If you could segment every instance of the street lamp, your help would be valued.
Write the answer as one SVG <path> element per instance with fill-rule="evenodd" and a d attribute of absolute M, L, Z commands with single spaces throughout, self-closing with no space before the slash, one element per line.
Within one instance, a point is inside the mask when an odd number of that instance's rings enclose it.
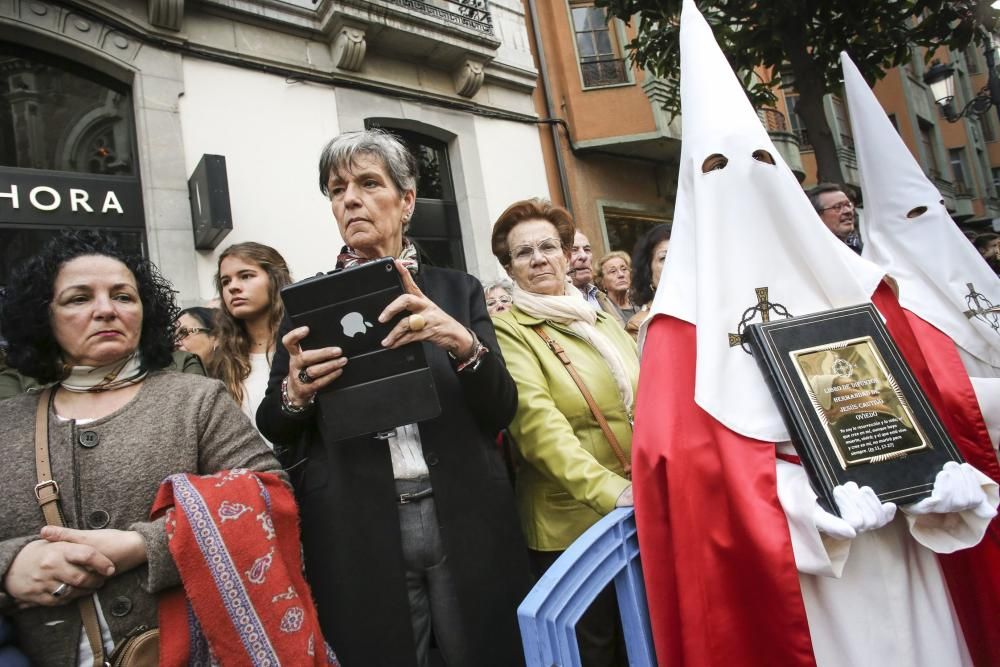
<path fill-rule="evenodd" d="M 987 83 L 961 110 L 956 111 L 954 105 L 954 66 L 935 60 L 925 73 L 923 82 L 930 87 L 933 98 L 941 108 L 946 120 L 953 123 L 965 117 L 978 118 L 995 106 L 1000 117 L 1000 80 L 996 72 L 995 50 L 991 40 L 984 48 L 987 70 Z"/>

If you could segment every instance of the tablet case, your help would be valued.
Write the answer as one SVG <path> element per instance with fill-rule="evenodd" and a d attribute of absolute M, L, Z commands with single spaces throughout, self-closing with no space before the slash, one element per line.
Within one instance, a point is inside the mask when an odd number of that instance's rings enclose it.
<path fill-rule="evenodd" d="M 404 291 L 392 258 L 384 258 L 312 278 L 285 287 L 281 291 L 287 314 L 295 326 L 309 326 L 311 332 L 302 342 L 303 350 L 339 346 L 348 360 L 341 376 L 318 393 L 316 400 L 326 436 L 335 441 L 372 433 L 390 431 L 400 426 L 437 417 L 441 412 L 437 391 L 421 343 L 414 342 L 395 349 L 383 348 L 381 342 L 401 319 L 409 315 L 404 311 L 385 323 L 380 323 L 377 316 Z"/>

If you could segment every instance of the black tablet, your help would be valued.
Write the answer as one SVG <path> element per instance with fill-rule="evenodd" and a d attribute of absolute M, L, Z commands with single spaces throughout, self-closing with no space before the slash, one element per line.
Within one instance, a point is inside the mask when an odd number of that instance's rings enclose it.
<path fill-rule="evenodd" d="M 371 433 L 383 432 L 438 416 L 441 410 L 436 389 L 421 343 L 411 343 L 395 349 L 383 348 L 381 342 L 399 321 L 409 314 L 404 311 L 385 323 L 380 323 L 377 318 L 391 302 L 404 293 L 402 282 L 391 258 L 383 258 L 352 268 L 314 277 L 285 287 L 280 291 L 287 313 L 294 326 L 309 326 L 311 332 L 302 342 L 303 350 L 339 346 L 348 360 L 342 375 L 316 396 L 325 436 L 333 440 L 340 440 Z"/>

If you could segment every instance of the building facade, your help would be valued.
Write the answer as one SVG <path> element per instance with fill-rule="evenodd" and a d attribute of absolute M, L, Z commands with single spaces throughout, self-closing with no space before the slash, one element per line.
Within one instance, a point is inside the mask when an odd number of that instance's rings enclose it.
<path fill-rule="evenodd" d="M 579 228 L 589 236 L 596 257 L 610 250 L 632 251 L 636 239 L 652 226 L 672 220 L 680 146 L 680 119 L 670 119 L 656 100 L 662 97 L 662 82 L 627 62 L 626 47 L 635 30 L 616 19 L 609 20 L 604 9 L 596 6 L 593 0 L 523 0 L 540 80 L 534 96 L 536 112 L 546 122 L 538 128 L 546 165 L 548 184 L 553 200 L 571 209 Z"/>
<path fill-rule="evenodd" d="M 217 254 L 228 244 L 251 240 L 278 248 L 298 278 L 331 269 L 342 243 L 328 203 L 318 189 L 317 163 L 321 147 L 337 133 L 379 126 L 401 135 L 415 152 L 421 167 L 417 209 L 410 229 L 428 260 L 490 278 L 500 271 L 490 252 L 491 223 L 513 199 L 549 195 L 533 96 L 536 78 L 521 0 L 108 0 L 6 0 L 0 9 L 0 286 L 13 266 L 61 228 L 90 227 L 111 231 L 125 243 L 146 253 L 175 285 L 185 306 L 211 299 Z"/>
<path fill-rule="evenodd" d="M 1000 230 L 1000 128 L 996 108 L 952 122 L 948 120 L 924 81 L 927 66 L 924 50 L 912 49 L 911 57 L 903 66 L 892 69 L 872 89 L 900 135 L 927 175 L 942 193 L 947 208 L 959 227 L 972 231 Z M 930 59 L 953 64 L 956 72 L 954 109 L 961 110 L 986 84 L 987 74 L 984 54 L 979 47 L 971 46 L 961 53 L 940 48 Z M 779 95 L 778 108 L 770 111 L 778 116 L 798 145 L 803 186 L 809 188 L 817 183 L 817 170 L 809 138 L 809 130 L 795 113 L 798 96 L 792 81 Z M 840 95 L 828 95 L 823 102 L 836 146 L 846 183 L 859 189 L 860 183 L 847 104 Z"/>

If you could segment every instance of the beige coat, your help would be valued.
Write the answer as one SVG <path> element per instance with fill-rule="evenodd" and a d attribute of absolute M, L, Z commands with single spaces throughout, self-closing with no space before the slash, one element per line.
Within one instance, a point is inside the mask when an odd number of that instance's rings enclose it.
<path fill-rule="evenodd" d="M 163 519 L 151 522 L 147 518 L 162 479 L 179 472 L 206 474 L 237 467 L 276 472 L 280 467 L 252 425 L 217 380 L 174 372 L 155 372 L 146 379 L 137 395 L 118 411 L 83 426 L 49 415 L 49 440 L 53 477 L 60 485 L 62 507 L 67 526 L 83 529 L 104 527 L 141 532 L 147 544 L 148 564 L 108 580 L 98 594 L 115 645 L 139 625 L 157 625 L 156 593 L 179 584 L 178 574 L 167 547 Z M 32 491 L 36 482 L 33 443 L 37 394 L 23 394 L 0 403 L 0 433 L 4 462 L 0 483 L 3 511 L 0 520 L 0 573 L 5 575 L 21 547 L 37 538 L 44 521 Z M 15 611 L 14 601 L 4 590 L 0 592 L 0 613 L 12 616 L 20 643 L 33 665 L 76 665 L 81 623 L 76 604 Z"/>

